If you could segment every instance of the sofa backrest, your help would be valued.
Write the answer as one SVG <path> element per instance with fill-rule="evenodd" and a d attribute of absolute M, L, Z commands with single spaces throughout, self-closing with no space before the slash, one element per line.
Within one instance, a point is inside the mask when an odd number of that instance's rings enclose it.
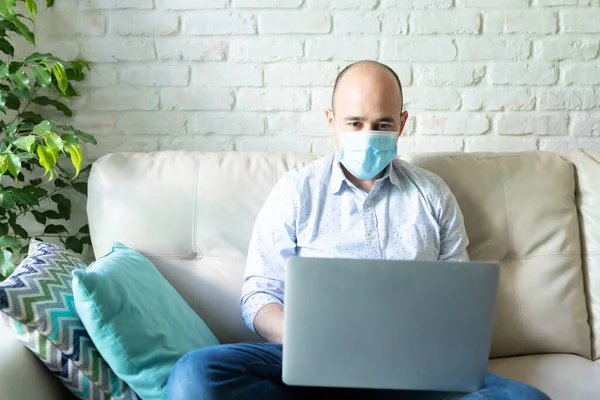
<path fill-rule="evenodd" d="M 493 333 L 492 358 L 528 354 L 551 353 L 574 353 L 589 358 L 591 345 L 583 282 L 579 228 L 575 198 L 575 172 L 572 164 L 555 154 L 543 152 L 528 152 L 507 154 L 461 154 L 446 156 L 406 156 L 407 159 L 441 176 L 454 193 L 464 214 L 468 235 L 471 241 L 468 251 L 472 260 L 494 261 L 501 265 L 501 273 Z"/>
<path fill-rule="evenodd" d="M 566 158 L 575 164 L 577 185 L 576 194 L 576 201 L 578 206 L 582 246 L 583 273 L 586 286 L 590 325 L 592 329 L 592 356 L 594 360 L 600 360 L 600 151 L 575 150 L 567 154 Z"/>
<path fill-rule="evenodd" d="M 246 152 L 206 153 L 171 151 L 148 153 L 113 153 L 95 161 L 89 181 L 88 214 L 95 257 L 105 254 L 113 240 L 119 241 L 147 255 L 191 306 L 207 323 L 223 343 L 261 340 L 242 325 L 239 298 L 247 248 L 256 215 L 277 179 L 287 170 L 305 165 L 317 157 L 310 154 Z M 591 342 L 584 290 L 578 217 L 575 200 L 575 171 L 572 163 L 553 153 L 496 154 L 408 155 L 403 157 L 440 175 L 454 192 L 463 211 L 471 244 L 468 250 L 473 260 L 497 261 L 501 266 L 500 288 L 496 308 L 491 356 L 496 357 L 541 353 L 571 353 L 590 357 Z"/>

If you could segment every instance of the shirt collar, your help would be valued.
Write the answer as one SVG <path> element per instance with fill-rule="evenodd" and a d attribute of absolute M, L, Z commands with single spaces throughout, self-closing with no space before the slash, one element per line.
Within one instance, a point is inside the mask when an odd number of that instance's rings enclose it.
<path fill-rule="evenodd" d="M 337 153 L 333 157 L 332 165 L 332 169 L 330 183 L 330 188 L 329 192 L 332 194 L 338 193 L 341 189 L 342 185 L 346 179 L 346 178 L 340 165 L 339 159 Z"/>
<path fill-rule="evenodd" d="M 341 167 L 337 153 L 333 157 L 332 165 L 332 169 L 330 183 L 329 188 L 329 193 L 336 194 L 340 192 L 344 183 L 348 184 L 348 182 Z M 395 163 L 391 162 L 386 168 L 385 172 L 383 176 L 380 180 L 384 180 L 389 178 L 391 183 L 400 188 L 400 182 L 394 169 L 394 164 Z"/>

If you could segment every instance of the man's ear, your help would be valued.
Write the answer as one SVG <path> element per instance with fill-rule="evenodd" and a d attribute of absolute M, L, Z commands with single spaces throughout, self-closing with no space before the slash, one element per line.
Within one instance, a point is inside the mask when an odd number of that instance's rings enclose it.
<path fill-rule="evenodd" d="M 327 108 L 325 111 L 327 121 L 329 128 L 332 133 L 335 131 L 335 118 L 333 110 L 331 108 Z"/>
<path fill-rule="evenodd" d="M 401 115 L 401 124 L 399 132 L 399 136 L 401 136 L 402 135 L 407 122 L 409 116 L 407 111 L 404 111 Z"/>

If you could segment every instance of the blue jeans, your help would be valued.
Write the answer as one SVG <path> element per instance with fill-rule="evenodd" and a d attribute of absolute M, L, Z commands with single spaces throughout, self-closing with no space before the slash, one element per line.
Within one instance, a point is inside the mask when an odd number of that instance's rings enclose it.
<path fill-rule="evenodd" d="M 287 386 L 282 381 L 282 346 L 274 343 L 241 343 L 204 348 L 189 353 L 180 359 L 171 373 L 168 383 L 168 399 L 173 400 L 263 400 L 329 399 L 333 398 L 385 400 L 426 399 L 497 400 L 501 399 L 528 400 L 550 400 L 546 395 L 533 387 L 488 373 L 483 389 L 473 393 L 455 393 L 354 389 L 320 388 Z"/>

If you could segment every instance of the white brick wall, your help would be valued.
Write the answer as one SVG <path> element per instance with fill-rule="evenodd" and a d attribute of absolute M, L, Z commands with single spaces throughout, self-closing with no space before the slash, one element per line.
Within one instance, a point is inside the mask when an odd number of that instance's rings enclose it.
<path fill-rule="evenodd" d="M 192 149 L 203 150 L 286 150 L 328 152 L 333 148 L 322 110 L 330 105 L 331 87 L 338 72 L 351 61 L 376 58 L 396 69 L 405 86 L 405 102 L 411 118 L 399 146 L 405 151 L 509 151 L 536 150 L 562 151 L 578 147 L 600 148 L 600 0 L 60 0 L 53 9 L 40 11 L 37 28 L 39 47 L 69 57 L 82 57 L 94 63 L 94 69 L 88 80 L 78 85 L 82 96 L 72 103 L 77 110 L 73 124 L 97 134 L 100 144 L 90 149 L 90 158 L 115 150 Z"/>

